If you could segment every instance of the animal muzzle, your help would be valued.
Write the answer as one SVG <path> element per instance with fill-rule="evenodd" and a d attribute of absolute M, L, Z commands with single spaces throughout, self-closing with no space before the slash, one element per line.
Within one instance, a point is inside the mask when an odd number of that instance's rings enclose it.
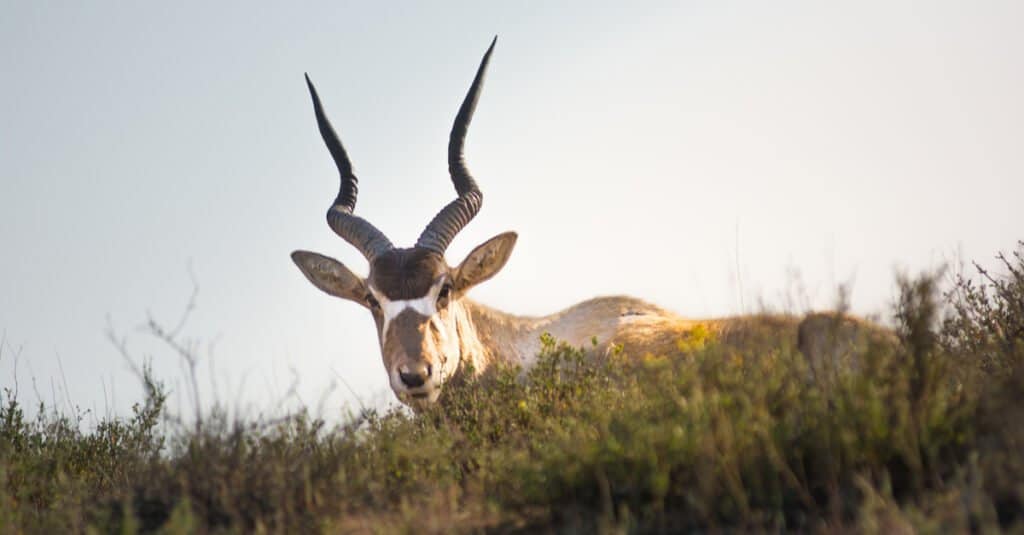
<path fill-rule="evenodd" d="M 435 320 L 412 309 L 406 309 L 391 320 L 386 332 L 383 347 L 385 362 L 390 365 L 391 387 L 402 401 L 408 403 L 412 400 L 437 400 L 442 381 L 444 357 Z"/>
<path fill-rule="evenodd" d="M 411 365 L 406 365 L 400 366 L 398 371 L 400 381 L 406 388 L 413 389 L 424 387 L 433 377 L 433 367 L 430 363 L 418 362 Z"/>
<path fill-rule="evenodd" d="M 392 389 L 400 400 L 405 403 L 413 406 L 436 401 L 440 394 L 441 388 L 440 371 L 438 367 L 429 362 L 422 360 L 417 360 L 398 365 L 392 372 L 391 383 Z"/>

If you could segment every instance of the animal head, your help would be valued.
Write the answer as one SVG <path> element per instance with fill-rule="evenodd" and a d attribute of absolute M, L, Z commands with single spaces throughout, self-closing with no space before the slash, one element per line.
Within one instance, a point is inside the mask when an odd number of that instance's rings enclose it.
<path fill-rule="evenodd" d="M 369 262 L 369 275 L 365 278 L 358 276 L 337 260 L 317 253 L 299 250 L 292 253 L 292 259 L 311 283 L 328 294 L 355 302 L 367 308 L 375 321 L 383 360 L 390 386 L 400 400 L 415 407 L 437 400 L 443 384 L 457 372 L 471 334 L 466 331 L 472 328 L 459 301 L 469 289 L 495 275 L 508 260 L 516 240 L 516 233 L 503 233 L 478 246 L 456 267 L 449 266 L 444 258 L 445 250 L 456 235 L 478 212 L 482 203 L 482 193 L 466 166 L 463 155 L 464 140 L 476 106 L 488 62 L 496 42 L 495 38 L 483 58 L 469 91 L 458 112 L 449 138 L 448 159 L 450 175 L 458 195 L 428 223 L 412 248 L 398 248 L 368 221 L 354 214 L 358 182 L 347 154 L 326 115 L 312 82 L 306 77 L 320 133 L 339 170 L 341 181 L 339 194 L 327 212 L 327 223 L 339 236 L 357 248 Z"/>

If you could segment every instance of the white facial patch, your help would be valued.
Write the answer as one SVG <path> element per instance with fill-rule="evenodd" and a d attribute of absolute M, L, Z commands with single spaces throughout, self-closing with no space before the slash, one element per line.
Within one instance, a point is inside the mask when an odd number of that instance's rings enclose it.
<path fill-rule="evenodd" d="M 432 322 L 439 322 L 436 305 L 438 296 L 446 280 L 442 276 L 432 285 L 425 296 L 416 299 L 396 300 L 391 300 L 371 285 L 368 287 L 374 297 L 380 304 L 383 317 L 382 338 L 385 337 L 391 320 L 407 309 L 412 309 L 423 316 L 430 317 Z"/>

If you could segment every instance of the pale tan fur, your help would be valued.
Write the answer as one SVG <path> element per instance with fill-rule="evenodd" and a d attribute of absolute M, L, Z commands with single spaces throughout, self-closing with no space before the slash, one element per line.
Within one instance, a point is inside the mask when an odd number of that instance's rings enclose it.
<path fill-rule="evenodd" d="M 786 346 L 799 349 L 812 361 L 812 370 L 836 361 L 840 355 L 850 355 L 861 344 L 873 341 L 890 343 L 896 341 L 890 331 L 861 320 L 833 313 L 810 314 L 806 318 L 782 314 L 762 314 L 706 319 L 685 318 L 642 300 L 626 296 L 612 296 L 591 299 L 551 315 L 540 317 L 515 316 L 463 298 L 457 302 L 461 356 L 460 369 L 469 364 L 476 374 L 482 373 L 495 363 L 515 364 L 529 369 L 541 348 L 540 336 L 545 332 L 573 346 L 586 348 L 597 355 L 604 355 L 613 349 L 638 358 L 649 354 L 667 356 L 680 352 L 680 343 L 689 339 L 697 328 L 734 347 L 746 347 L 764 343 L 771 347 Z"/>

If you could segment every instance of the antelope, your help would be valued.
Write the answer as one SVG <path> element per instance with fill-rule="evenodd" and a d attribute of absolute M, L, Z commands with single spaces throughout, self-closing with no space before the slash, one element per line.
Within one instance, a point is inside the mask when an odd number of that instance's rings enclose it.
<path fill-rule="evenodd" d="M 359 251 L 369 263 L 369 275 L 363 279 L 334 258 L 299 249 L 290 256 L 308 280 L 323 292 L 365 306 L 373 317 L 389 385 L 399 400 L 416 410 L 438 400 L 444 385 L 469 370 L 479 375 L 495 364 L 514 364 L 528 370 L 541 347 L 540 336 L 545 333 L 576 346 L 593 345 L 596 352 L 607 353 L 613 346 L 629 352 L 661 354 L 675 352 L 678 341 L 699 326 L 723 336 L 743 336 L 755 325 L 788 332 L 802 344 L 821 343 L 820 328 L 822 317 L 815 318 L 814 329 L 797 328 L 797 320 L 783 316 L 751 316 L 703 320 L 686 319 L 637 298 L 618 296 L 593 298 L 546 317 L 520 317 L 482 305 L 465 296 L 471 288 L 493 277 L 506 265 L 518 237 L 515 232 L 504 232 L 475 247 L 455 268 L 447 264 L 444 253 L 454 238 L 479 212 L 483 198 L 480 188 L 467 167 L 462 148 L 478 101 L 485 74 L 497 37 L 483 57 L 450 131 L 447 165 L 457 194 L 426 226 L 412 248 L 397 247 L 371 223 L 354 213 L 359 183 L 343 145 L 327 117 L 315 87 L 306 74 L 318 129 L 340 173 L 340 191 L 326 214 L 330 228 Z"/>

